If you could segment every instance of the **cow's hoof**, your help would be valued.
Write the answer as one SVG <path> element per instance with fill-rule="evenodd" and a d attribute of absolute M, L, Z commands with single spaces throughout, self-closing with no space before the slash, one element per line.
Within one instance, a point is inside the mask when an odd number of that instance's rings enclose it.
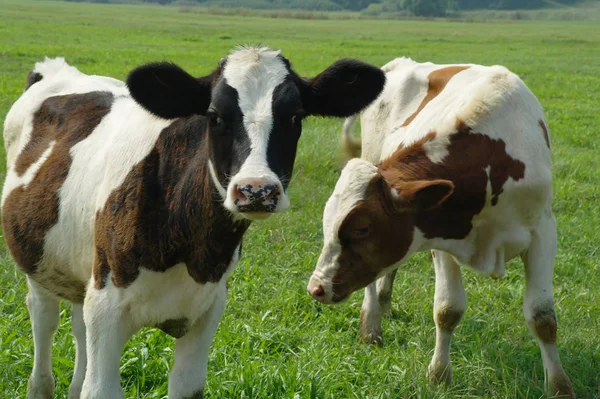
<path fill-rule="evenodd" d="M 27 395 L 27 399 L 52 399 L 54 392 L 54 380 L 52 375 L 38 376 L 34 377 L 33 374 L 29 379 L 28 384 Z"/>
<path fill-rule="evenodd" d="M 428 377 L 431 383 L 438 385 L 444 385 L 447 387 L 451 385 L 452 379 L 452 367 L 450 363 L 444 364 L 438 361 L 432 361 L 428 368 Z"/>
<path fill-rule="evenodd" d="M 549 394 L 552 398 L 571 399 L 575 399 L 575 394 L 572 387 L 571 383 L 567 375 L 563 372 L 554 375 L 550 377 L 550 390 Z"/>

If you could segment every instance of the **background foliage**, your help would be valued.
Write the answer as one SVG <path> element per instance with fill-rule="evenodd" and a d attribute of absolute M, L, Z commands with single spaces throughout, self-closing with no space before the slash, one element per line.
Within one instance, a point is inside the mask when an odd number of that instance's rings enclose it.
<path fill-rule="evenodd" d="M 500 10 L 531 9 L 572 5 L 582 2 L 581 0 L 558 0 L 554 1 L 548 0 L 184 0 L 128 0 L 133 2 L 157 3 L 161 4 L 182 3 L 196 4 L 205 6 L 228 7 L 239 7 L 259 9 L 296 9 L 330 11 L 364 11 L 370 15 L 393 12 L 408 16 L 442 16 L 451 15 L 460 10 L 491 9 Z M 119 3 L 125 0 L 65 0 L 74 2 L 85 1 L 100 3 Z"/>

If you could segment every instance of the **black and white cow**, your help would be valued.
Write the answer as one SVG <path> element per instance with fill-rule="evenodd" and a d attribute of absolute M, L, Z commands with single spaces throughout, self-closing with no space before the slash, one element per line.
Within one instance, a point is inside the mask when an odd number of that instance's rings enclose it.
<path fill-rule="evenodd" d="M 51 366 L 52 338 L 59 322 L 59 299 L 73 302 L 72 328 L 76 339 L 77 359 L 68 398 L 123 398 L 119 372 L 120 353 L 129 337 L 143 326 L 155 326 L 176 337 L 174 365 L 169 377 L 169 399 L 201 398 L 207 371 L 208 350 L 225 307 L 226 281 L 239 259 L 243 235 L 252 220 L 263 219 L 289 206 L 286 189 L 290 179 L 303 118 L 308 115 L 349 116 L 366 107 L 381 92 L 386 78 L 379 69 L 355 60 L 340 60 L 312 79 L 300 79 L 280 52 L 264 47 L 241 47 L 230 53 L 211 74 L 196 79 L 174 64 L 154 63 L 133 70 L 125 83 L 110 78 L 85 75 L 59 58 L 38 63 L 28 77 L 27 89 L 7 114 L 4 131 L 8 168 L 2 199 L 4 237 L 17 265 L 26 273 L 29 287 L 27 302 L 32 321 L 35 355 L 28 393 L 28 399 L 52 398 L 54 387 Z"/>

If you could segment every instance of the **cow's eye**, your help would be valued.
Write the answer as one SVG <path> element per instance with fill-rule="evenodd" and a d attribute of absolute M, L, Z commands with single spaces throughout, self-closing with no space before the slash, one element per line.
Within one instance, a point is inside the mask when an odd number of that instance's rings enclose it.
<path fill-rule="evenodd" d="M 222 125 L 222 120 L 221 118 L 216 111 L 210 109 L 207 113 L 207 117 L 211 126 L 217 127 L 221 125 Z"/>
<path fill-rule="evenodd" d="M 353 230 L 352 233 L 353 238 L 360 239 L 360 238 L 364 238 L 368 236 L 370 232 L 369 226 L 363 226 L 365 227 L 360 227 Z"/>
<path fill-rule="evenodd" d="M 291 123 L 295 126 L 301 126 L 301 123 L 304 117 L 304 114 L 300 113 L 296 113 L 298 114 L 293 115 L 291 119 Z"/>

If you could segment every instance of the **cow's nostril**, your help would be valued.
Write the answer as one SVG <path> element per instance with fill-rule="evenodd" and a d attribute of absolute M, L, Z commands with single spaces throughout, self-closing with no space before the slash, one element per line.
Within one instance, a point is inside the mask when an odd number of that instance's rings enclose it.
<path fill-rule="evenodd" d="M 280 194 L 279 188 L 277 186 L 273 185 L 269 185 L 265 186 L 265 200 L 272 201 L 277 201 L 278 198 Z"/>
<path fill-rule="evenodd" d="M 310 292 L 311 296 L 312 296 L 315 298 L 320 298 L 324 297 L 325 293 L 324 288 L 319 284 L 318 286 L 311 289 Z"/>
<path fill-rule="evenodd" d="M 245 185 L 235 185 L 233 192 L 233 199 L 235 204 L 242 203 L 246 202 L 248 200 L 248 196 L 247 193 L 249 193 L 251 189 L 251 186 Z"/>

